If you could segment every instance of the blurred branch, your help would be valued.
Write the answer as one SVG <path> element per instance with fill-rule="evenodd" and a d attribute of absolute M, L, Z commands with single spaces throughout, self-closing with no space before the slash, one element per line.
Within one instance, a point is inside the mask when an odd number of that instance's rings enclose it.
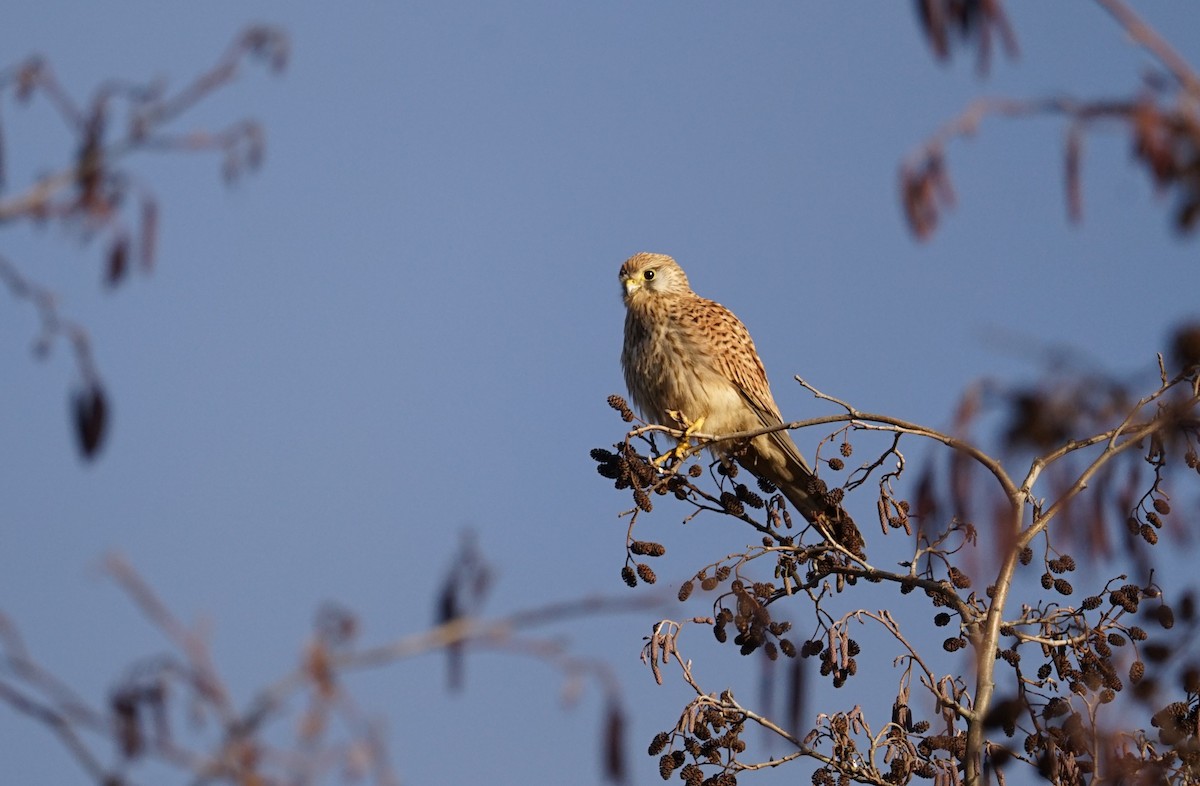
<path fill-rule="evenodd" d="M 1200 79 L 1189 63 L 1152 27 L 1146 23 L 1123 0 L 1096 0 L 1097 4 L 1110 14 L 1127 32 L 1131 38 L 1157 58 L 1184 88 L 1196 98 L 1200 100 Z"/>
<path fill-rule="evenodd" d="M 1121 452 L 1143 445 L 1143 440 L 1155 433 L 1161 433 L 1165 426 L 1173 425 L 1180 412 L 1194 411 L 1200 404 L 1200 395 L 1193 394 L 1178 405 L 1175 411 L 1159 412 L 1157 416 L 1135 425 L 1134 421 L 1144 408 L 1178 387 L 1193 388 L 1196 383 L 1195 374 L 1184 374 L 1163 385 L 1160 389 L 1138 401 L 1121 423 L 1111 430 L 1088 439 L 1071 443 L 1043 458 L 1035 459 L 1022 489 L 1029 489 L 1044 466 L 1076 450 L 1102 442 L 1107 443 L 1103 451 L 1094 458 L 1068 489 L 1059 495 L 1049 508 L 1037 516 L 1019 542 L 1023 546 L 1045 527 L 1047 523 L 1088 486 L 1091 480 L 1101 468 Z"/>
<path fill-rule="evenodd" d="M 105 783 L 107 777 L 103 766 L 83 742 L 75 730 L 75 724 L 61 713 L 23 693 L 0 679 L 0 701 L 48 728 L 58 737 L 65 747 L 87 773 L 90 779 L 98 783 Z"/>
<path fill-rule="evenodd" d="M 28 301 L 36 308 L 41 326 L 41 330 L 33 345 L 36 356 L 44 357 L 59 334 L 65 336 L 75 351 L 77 365 L 84 379 L 93 382 L 99 382 L 92 356 L 87 333 L 79 324 L 61 317 L 58 310 L 57 296 L 51 291 L 25 278 L 11 261 L 0 254 L 0 277 L 7 286 L 11 295 L 15 298 Z"/>
<path fill-rule="evenodd" d="M 1182 233 L 1191 233 L 1200 222 L 1200 119 L 1195 110 L 1200 96 L 1200 76 L 1154 29 L 1145 23 L 1121 0 L 1095 0 L 1129 33 L 1130 37 L 1156 57 L 1182 89 L 1182 95 L 1158 81 L 1150 81 L 1140 95 L 1127 99 L 1086 101 L 1060 97 L 1033 99 L 985 98 L 972 102 L 956 117 L 941 127 L 901 164 L 899 174 L 900 200 L 911 231 L 919 241 L 928 239 L 937 228 L 943 211 L 953 206 L 955 198 L 946 163 L 945 148 L 951 140 L 974 135 L 986 116 L 1025 117 L 1053 114 L 1068 119 L 1064 163 L 1064 173 L 1067 213 L 1072 222 L 1082 218 L 1082 152 L 1084 133 L 1098 123 L 1116 121 L 1127 127 L 1136 154 L 1159 190 L 1173 189 L 1177 195 L 1175 226 Z"/>
<path fill-rule="evenodd" d="M 93 709 L 39 666 L 28 654 L 13 625 L 0 615 L 0 702 L 53 730 L 95 783 L 105 786 L 127 783 L 123 771 L 149 757 L 203 781 L 273 784 L 293 781 L 271 774 L 277 764 L 306 783 L 317 779 L 329 768 L 376 772 L 378 783 L 397 783 L 386 758 L 386 745 L 355 705 L 341 678 L 351 672 L 384 668 L 414 657 L 455 647 L 532 657 L 565 677 L 564 695 L 574 698 L 584 678 L 594 679 L 603 689 L 606 703 L 603 748 L 606 771 L 613 780 L 623 780 L 623 727 L 620 688 L 608 665 L 598 659 L 572 655 L 560 640 L 522 635 L 530 630 L 555 623 L 644 610 L 662 605 L 663 598 L 652 595 L 630 598 L 591 597 L 525 609 L 494 619 L 461 617 L 379 646 L 356 647 L 358 620 L 341 609 L 326 609 L 318 616 L 316 630 L 297 667 L 258 693 L 243 711 L 238 711 L 212 659 L 207 641 L 183 624 L 130 564 L 117 554 L 105 560 L 106 571 L 177 654 L 150 658 L 134 666 L 112 692 L 107 711 Z M 172 719 L 185 705 L 191 717 L 215 717 L 221 734 L 211 743 L 179 739 L 171 734 Z M 294 699 L 308 697 L 293 746 L 280 746 L 267 725 L 289 716 Z M 82 729 L 99 735 L 103 746 L 113 746 L 123 755 L 116 769 L 108 768 L 79 734 Z M 335 716 L 342 719 L 351 736 L 341 743 L 325 739 L 325 730 Z"/>
<path fill-rule="evenodd" d="M 265 135 L 257 122 L 243 119 L 220 131 L 169 132 L 166 126 L 237 77 L 240 64 L 248 58 L 264 61 L 277 74 L 287 63 L 289 43 L 281 31 L 260 25 L 244 31 L 212 68 L 172 95 L 161 84 L 138 85 L 112 80 L 101 83 L 84 109 L 72 99 L 43 58 L 35 56 L 0 72 L 0 92 L 13 91 L 18 101 L 27 102 L 37 95 L 45 96 L 77 140 L 69 164 L 39 178 L 18 193 L 0 198 L 0 224 L 22 222 L 41 226 L 51 221 L 65 228 L 78 228 L 86 241 L 101 237 L 106 246 L 104 281 L 111 288 L 123 282 L 130 271 L 130 260 L 135 252 L 145 272 L 153 269 L 157 245 L 158 204 L 150 189 L 123 165 L 133 153 L 149 151 L 217 151 L 224 154 L 223 170 L 227 181 L 262 163 Z M 30 301 L 38 310 L 43 329 L 34 346 L 39 357 L 46 355 L 60 334 L 72 342 L 82 385 L 72 404 L 80 450 L 85 458 L 95 458 L 107 432 L 108 404 L 82 327 L 59 317 L 54 293 L 30 280 L 11 260 L 0 260 L 0 274 L 13 296 Z M 121 131 L 113 132 L 116 100 L 129 104 L 128 120 Z M 6 151 L 0 149 L 0 185 L 4 180 Z M 125 218 L 129 202 L 137 206 L 132 216 Z M 136 233 L 129 228 L 131 221 L 138 227 Z"/>

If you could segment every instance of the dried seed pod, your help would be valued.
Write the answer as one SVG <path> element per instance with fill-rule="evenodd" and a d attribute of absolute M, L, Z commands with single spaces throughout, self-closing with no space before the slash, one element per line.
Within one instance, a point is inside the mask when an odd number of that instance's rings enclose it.
<path fill-rule="evenodd" d="M 653 739 L 650 744 L 648 750 L 648 755 L 654 756 L 659 754 L 664 750 L 670 739 L 670 734 L 666 732 L 659 732 Z"/>
<path fill-rule="evenodd" d="M 613 394 L 607 397 L 607 402 L 610 407 L 617 411 L 623 411 L 629 408 L 625 399 L 621 396 L 617 394 Z"/>
<path fill-rule="evenodd" d="M 738 484 L 735 489 L 736 496 L 739 500 L 753 508 L 758 509 L 763 508 L 765 504 L 761 497 L 752 491 L 744 484 Z"/>
<path fill-rule="evenodd" d="M 632 554 L 654 557 L 665 555 L 665 547 L 656 542 L 640 541 L 635 541 L 630 542 L 630 550 Z"/>
<path fill-rule="evenodd" d="M 673 753 L 668 753 L 661 756 L 659 762 L 659 774 L 663 780 L 669 780 L 675 768 Z"/>
<path fill-rule="evenodd" d="M 106 433 L 108 414 L 107 398 L 101 385 L 93 380 L 85 388 L 73 394 L 72 405 L 76 428 L 76 435 L 79 448 L 85 459 L 94 459 Z"/>

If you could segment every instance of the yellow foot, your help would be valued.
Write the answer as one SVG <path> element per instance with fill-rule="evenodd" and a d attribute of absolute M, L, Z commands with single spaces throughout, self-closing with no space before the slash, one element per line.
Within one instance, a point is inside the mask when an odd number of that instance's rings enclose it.
<path fill-rule="evenodd" d="M 654 460 L 654 465 L 661 467 L 676 458 L 680 463 L 703 449 L 698 445 L 692 445 L 690 441 L 693 435 L 702 431 L 706 417 L 701 417 L 692 422 L 682 412 L 675 410 L 668 410 L 668 414 L 683 427 L 684 433 L 675 446 L 671 450 Z"/>

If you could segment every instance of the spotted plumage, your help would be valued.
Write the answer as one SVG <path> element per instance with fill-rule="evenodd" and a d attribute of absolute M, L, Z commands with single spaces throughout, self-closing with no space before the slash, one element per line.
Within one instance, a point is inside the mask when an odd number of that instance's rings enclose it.
<path fill-rule="evenodd" d="M 636 407 L 649 422 L 673 424 L 672 412 L 678 412 L 691 421 L 703 420 L 703 432 L 722 435 L 780 425 L 783 421 L 772 395 L 764 367 L 747 329 L 730 310 L 693 292 L 685 273 L 670 256 L 641 252 L 629 258 L 619 270 L 626 308 L 625 337 L 621 360 L 627 387 Z M 848 514 L 809 488 L 814 475 L 786 429 L 754 438 L 749 444 L 717 443 L 715 448 L 721 455 L 732 456 L 749 471 L 776 484 L 793 506 L 811 522 L 821 520 L 838 542 L 854 553 L 861 553 L 863 539 Z"/>

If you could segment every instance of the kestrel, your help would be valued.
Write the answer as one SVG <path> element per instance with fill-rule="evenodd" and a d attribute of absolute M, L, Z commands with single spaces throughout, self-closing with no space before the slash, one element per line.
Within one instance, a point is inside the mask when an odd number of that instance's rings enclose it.
<path fill-rule="evenodd" d="M 684 271 L 670 256 L 639 252 L 624 262 L 619 273 L 627 312 L 621 361 L 628 391 L 645 420 L 663 425 L 681 421 L 691 429 L 718 436 L 780 425 L 783 421 L 769 387 L 765 369 L 747 329 L 735 315 L 720 304 L 694 294 Z M 848 513 L 811 484 L 815 476 L 787 431 L 779 430 L 742 443 L 720 442 L 710 446 L 720 457 L 732 458 L 756 476 L 772 482 L 801 514 L 852 553 L 860 555 L 865 542 Z"/>

